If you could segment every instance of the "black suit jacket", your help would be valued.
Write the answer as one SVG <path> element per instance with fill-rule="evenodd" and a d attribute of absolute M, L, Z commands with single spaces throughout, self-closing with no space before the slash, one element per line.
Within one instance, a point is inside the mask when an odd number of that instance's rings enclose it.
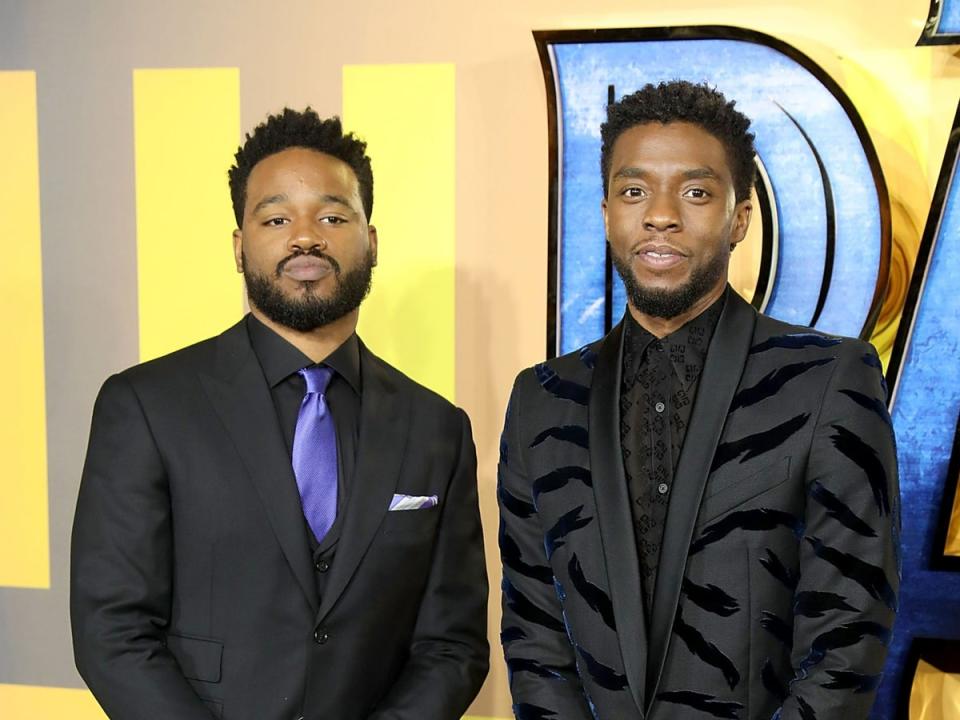
<path fill-rule="evenodd" d="M 336 554 L 319 603 L 298 491 L 268 387 L 242 322 L 219 336 L 116 375 L 106 381 L 96 403 L 73 531 L 71 581 L 71 610 L 76 665 L 110 718 L 208 720 L 211 716 L 239 720 L 459 718 L 480 687 L 489 663 L 485 628 L 487 590 L 476 489 L 475 454 L 467 415 L 361 348 L 362 397 L 357 465 Z M 439 497 L 439 505 L 429 509 L 387 512 L 394 493 Z"/>
<path fill-rule="evenodd" d="M 602 341 L 520 373 L 513 390 L 502 439 L 498 494 L 501 508 L 500 542 L 504 579 L 502 636 L 517 718 L 637 718 L 853 720 L 867 716 L 883 664 L 896 605 L 898 497 L 894 444 L 879 362 L 872 347 L 860 341 L 830 337 L 761 316 L 730 290 L 710 347 L 672 488 L 651 614 L 645 617 L 627 486 L 624 477 L 618 419 L 622 329 L 619 325 Z"/>

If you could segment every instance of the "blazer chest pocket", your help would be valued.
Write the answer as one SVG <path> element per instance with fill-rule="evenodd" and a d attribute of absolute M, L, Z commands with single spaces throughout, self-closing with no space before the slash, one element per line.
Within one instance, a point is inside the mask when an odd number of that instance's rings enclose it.
<path fill-rule="evenodd" d="M 439 505 L 419 509 L 399 510 L 388 511 L 381 526 L 383 534 L 392 540 L 401 539 L 408 539 L 415 540 L 432 538 L 435 532 L 439 516 Z"/>
<path fill-rule="evenodd" d="M 220 683 L 223 646 L 221 642 L 196 637 L 168 634 L 165 643 L 167 647 L 178 663 L 185 678 L 210 683 Z"/>
<path fill-rule="evenodd" d="M 734 474 L 708 483 L 698 518 L 698 525 L 703 525 L 726 512 L 747 502 L 759 495 L 780 485 L 789 478 L 790 464 L 790 456 L 781 459 L 745 477 Z"/>

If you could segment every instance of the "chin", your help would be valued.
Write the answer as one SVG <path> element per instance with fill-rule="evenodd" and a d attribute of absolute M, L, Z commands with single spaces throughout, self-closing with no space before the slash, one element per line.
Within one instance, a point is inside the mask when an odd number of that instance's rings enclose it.
<path fill-rule="evenodd" d="M 639 286 L 645 290 L 667 293 L 675 292 L 685 287 L 689 279 L 685 277 L 681 279 L 666 281 L 662 278 L 647 279 L 634 276 L 635 280 Z"/>
<path fill-rule="evenodd" d="M 318 286 L 320 281 L 298 281 L 294 289 L 285 293 L 289 300 L 300 300 L 307 298 L 325 299 L 326 293 L 321 292 Z"/>

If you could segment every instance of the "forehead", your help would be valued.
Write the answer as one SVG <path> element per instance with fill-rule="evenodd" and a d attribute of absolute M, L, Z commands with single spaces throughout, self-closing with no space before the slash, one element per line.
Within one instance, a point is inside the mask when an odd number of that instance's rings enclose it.
<path fill-rule="evenodd" d="M 299 147 L 293 147 L 267 156 L 254 166 L 248 178 L 247 187 L 247 195 L 249 199 L 257 195 L 272 193 L 284 188 L 289 189 L 294 186 L 301 186 L 319 191 L 344 195 L 359 195 L 358 181 L 351 167 L 341 160 L 325 153 L 311 149 Z"/>
<path fill-rule="evenodd" d="M 672 122 L 664 124 L 653 122 L 634 126 L 624 131 L 615 141 L 612 154 L 611 172 L 616 173 L 618 169 L 656 164 L 667 164 L 688 167 L 708 167 L 719 174 L 729 177 L 730 171 L 726 148 L 718 138 L 700 126 L 689 122 Z"/>

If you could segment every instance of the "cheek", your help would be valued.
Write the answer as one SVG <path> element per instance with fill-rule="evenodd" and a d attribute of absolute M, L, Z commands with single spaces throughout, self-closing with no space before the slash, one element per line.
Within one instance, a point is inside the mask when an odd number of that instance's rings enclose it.
<path fill-rule="evenodd" d="M 699 243 L 704 252 L 713 254 L 729 245 L 732 231 L 732 219 L 726 215 L 721 213 L 693 217 L 686 223 L 686 229 L 689 234 L 699 238 Z"/>
<path fill-rule="evenodd" d="M 637 230 L 642 224 L 642 217 L 640 213 L 635 213 L 621 210 L 617 212 L 608 213 L 606 225 L 607 235 L 611 242 L 616 241 L 626 242 L 636 234 Z"/>
<path fill-rule="evenodd" d="M 369 248 L 371 247 L 363 237 L 355 238 L 355 239 L 340 248 L 339 252 L 334 252 L 334 257 L 340 258 L 354 266 L 360 264 L 366 256 Z"/>
<path fill-rule="evenodd" d="M 271 252 L 255 243 L 247 243 L 244 248 L 244 258 L 246 266 L 250 270 L 264 271 L 268 269 L 272 271 L 278 262 L 282 259 L 281 255 Z"/>

